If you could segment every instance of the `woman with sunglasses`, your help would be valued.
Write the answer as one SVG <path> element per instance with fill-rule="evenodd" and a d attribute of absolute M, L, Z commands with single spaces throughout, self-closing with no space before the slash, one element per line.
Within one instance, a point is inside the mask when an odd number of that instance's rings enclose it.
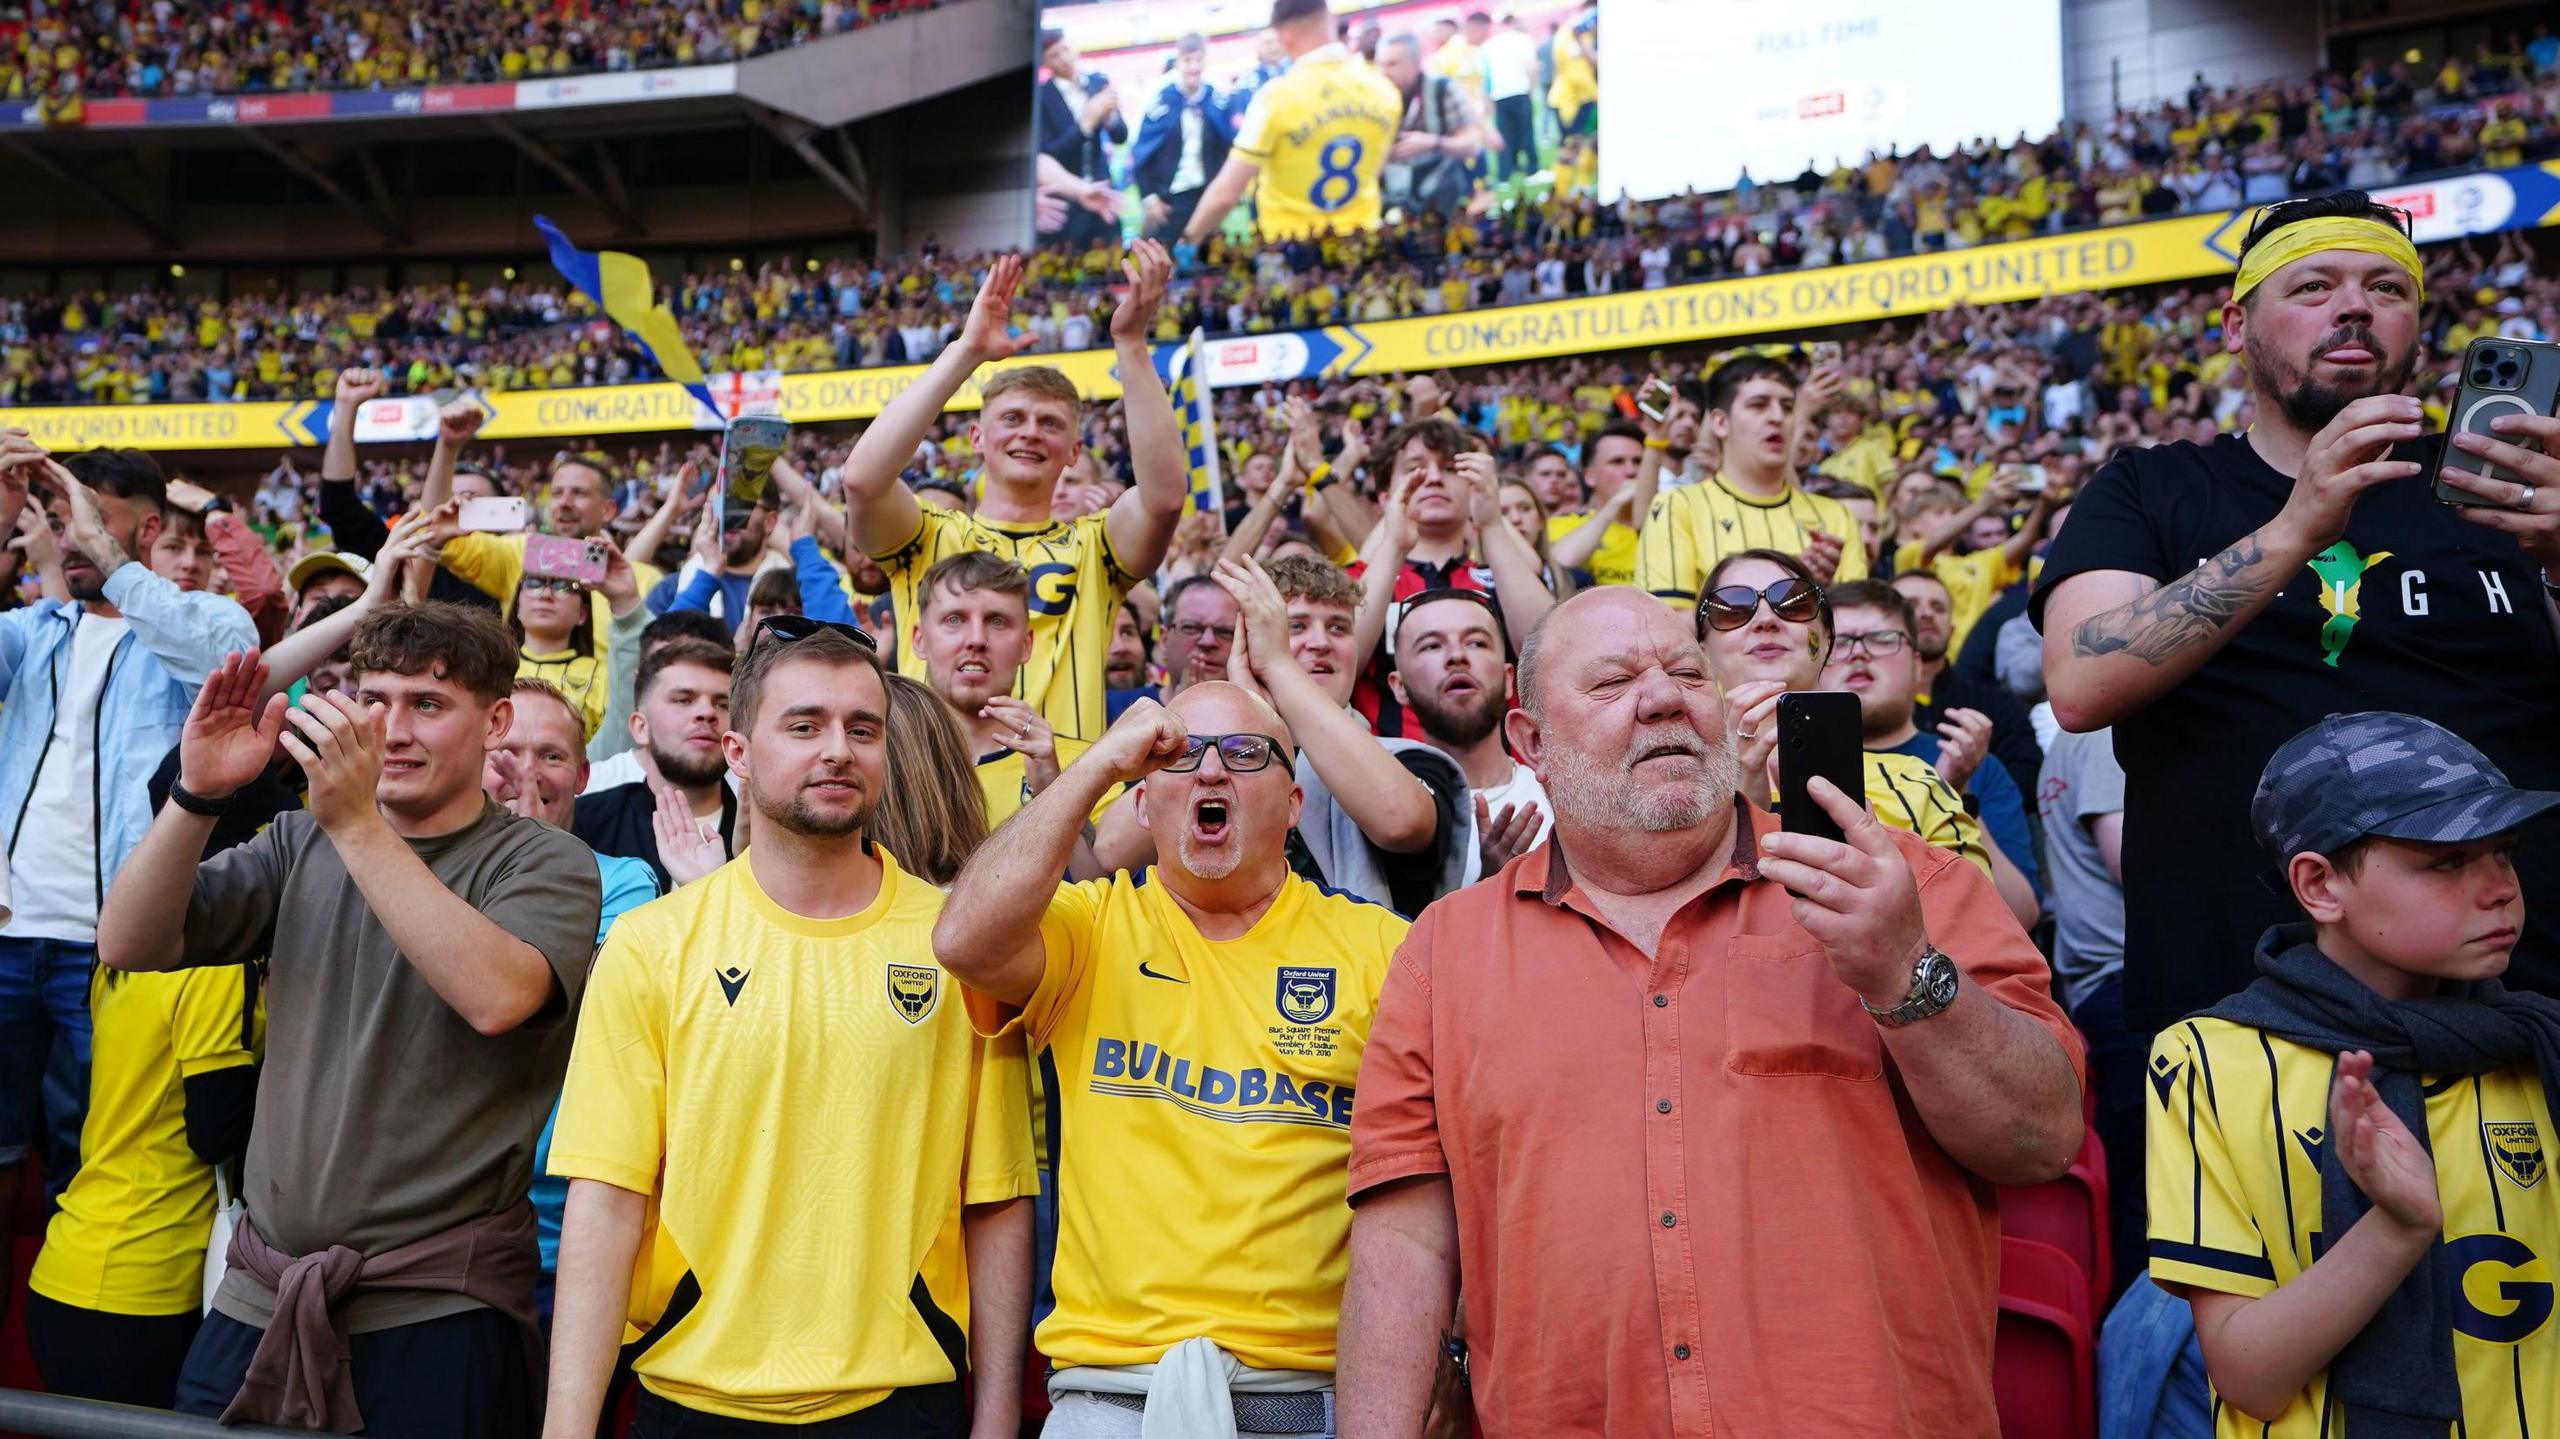
<path fill-rule="evenodd" d="M 574 579 L 525 574 L 520 581 L 508 623 L 518 645 L 520 678 L 538 678 L 558 688 L 579 710 L 586 739 L 592 740 L 604 718 L 611 692 L 605 664 L 597 654 L 592 621 L 593 608 L 586 586 Z"/>
<path fill-rule="evenodd" d="M 1708 574 L 1697 612 L 1698 632 L 1711 672 L 1724 692 L 1742 774 L 1765 777 L 1758 783 L 1744 782 L 1743 793 L 1762 809 L 1772 807 L 1776 790 L 1777 705 L 1783 692 L 1821 689 L 1822 670 L 1834 640 L 1828 603 L 1803 560 L 1775 550 L 1746 550 L 1726 556 Z M 1989 875 L 1992 867 L 1979 824 L 1931 765 L 1912 756 L 1868 751 L 1864 753 L 1867 804 L 1879 821 L 1966 856 Z"/>

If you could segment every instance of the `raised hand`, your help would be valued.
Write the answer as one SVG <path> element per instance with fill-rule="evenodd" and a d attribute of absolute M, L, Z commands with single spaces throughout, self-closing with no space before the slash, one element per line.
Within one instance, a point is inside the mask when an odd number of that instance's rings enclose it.
<path fill-rule="evenodd" d="M 50 482 L 66 496 L 71 515 L 65 534 L 72 548 L 86 558 L 104 578 L 132 559 L 108 529 L 96 493 L 59 463 L 48 458 L 43 461 Z"/>
<path fill-rule="evenodd" d="M 321 829 L 334 837 L 364 823 L 380 821 L 375 799 L 382 768 L 382 726 L 379 711 L 341 694 L 307 691 L 299 708 L 282 712 L 287 726 L 278 741 L 301 768 L 308 783 L 308 808 Z"/>
<path fill-rule="evenodd" d="M 364 367 L 349 367 L 339 371 L 335 384 L 335 404 L 339 407 L 351 409 L 381 396 L 386 391 L 387 383 L 382 370 Z"/>
<path fill-rule="evenodd" d="M 520 817 L 540 819 L 545 817 L 537 785 L 528 778 L 523 762 L 515 753 L 501 748 L 487 752 L 484 770 L 484 790 L 494 800 Z"/>
<path fill-rule="evenodd" d="M 629 615 L 632 606 L 642 601 L 636 574 L 621 546 L 608 536 L 599 536 L 597 542 L 603 546 L 606 559 L 606 568 L 599 590 L 607 599 L 611 612 L 617 615 Z"/>
<path fill-rule="evenodd" d="M 1035 707 L 1010 695 L 992 696 L 981 709 L 981 717 L 997 721 L 1000 726 L 994 737 L 1000 746 L 1025 757 L 1025 782 L 1032 796 L 1044 791 L 1060 774 L 1053 727 Z"/>
<path fill-rule="evenodd" d="M 166 498 L 172 507 L 186 512 L 201 514 L 213 503 L 216 497 L 211 491 L 184 479 L 170 478 L 166 485 Z"/>
<path fill-rule="evenodd" d="M 2342 537 L 2356 501 L 2367 491 L 2383 483 L 2420 473 L 2420 463 L 2389 459 L 2390 447 L 2421 435 L 2424 415 L 2418 400 L 2398 394 L 2366 396 L 2349 403 L 2313 437 L 2305 453 L 2298 477 L 2276 521 L 2293 529 L 2312 550 L 2322 549 Z"/>
<path fill-rule="evenodd" d="M 1794 893 L 1793 918 L 1823 945 L 1837 977 L 1878 1010 L 1898 1006 L 1908 995 L 1914 970 L 1928 943 L 1912 870 L 1882 825 L 1859 803 L 1819 776 L 1808 784 L 1809 797 L 1841 827 L 1846 843 L 1789 832 L 1764 837 L 1761 873 Z"/>
<path fill-rule="evenodd" d="M 1773 809 L 1779 780 L 1776 766 L 1777 706 L 1787 687 L 1782 681 L 1762 680 L 1737 685 L 1724 696 L 1725 707 L 1732 720 L 1734 744 L 1742 793 L 1753 806 L 1765 811 Z"/>
<path fill-rule="evenodd" d="M 2443 1218 L 2432 1155 L 2384 1103 L 2371 1079 L 2373 1057 L 2360 1049 L 2339 1054 L 2330 1101 L 2330 1138 L 2349 1177 L 2387 1221 L 2413 1236 L 2433 1239 L 2442 1233 Z"/>
<path fill-rule="evenodd" d="M 1150 697 L 1135 700 L 1087 752 L 1082 760 L 1098 764 L 1119 783 L 1135 783 L 1182 757 L 1189 734 L 1181 718 Z"/>
<path fill-rule="evenodd" d="M 1501 523 L 1497 469 L 1494 456 L 1482 451 L 1468 451 L 1457 456 L 1451 465 L 1454 473 L 1467 487 L 1473 520 L 1481 529 Z"/>
<path fill-rule="evenodd" d="M 1943 741 L 1935 768 L 1950 787 L 1960 792 L 1965 789 L 1988 753 L 1994 729 L 1993 721 L 1981 711 L 1958 708 L 1945 711 L 1937 730 Z"/>
<path fill-rule="evenodd" d="M 437 416 L 437 444 L 457 449 L 468 444 L 476 437 L 488 418 L 488 413 L 476 402 L 467 398 L 458 398 L 440 409 Z M 342 374 L 341 385 L 346 383 Z"/>
<path fill-rule="evenodd" d="M 1286 603 L 1260 564 L 1248 556 L 1240 560 L 1220 560 L 1211 578 L 1235 600 L 1239 608 L 1243 643 L 1234 646 L 1231 653 L 1246 655 L 1254 676 L 1265 677 L 1277 666 L 1295 664 L 1289 653 Z"/>
<path fill-rule="evenodd" d="M 1808 534 L 1800 556 L 1819 584 L 1829 585 L 1836 575 L 1845 550 L 1843 538 L 1816 529 Z"/>
<path fill-rule="evenodd" d="M 1010 254 L 997 257 L 971 306 L 959 342 L 969 357 L 980 363 L 1010 358 L 1025 352 L 1035 340 L 1030 333 L 1012 334 L 1012 315 L 1016 292 L 1024 269 L 1020 256 Z"/>
<path fill-rule="evenodd" d="M 693 814 L 685 796 L 671 785 L 657 783 L 652 786 L 656 801 L 652 823 L 661 863 L 678 887 L 707 876 L 725 864 L 729 858 L 722 840 L 716 832 L 706 833 Z"/>
<path fill-rule="evenodd" d="M 281 694 L 260 702 L 269 674 L 258 650 L 230 654 L 209 677 L 197 695 L 181 731 L 178 781 L 188 792 L 209 800 L 222 800 L 258 778 L 272 761 L 285 721 L 286 700 Z"/>
<path fill-rule="evenodd" d="M 1174 268 L 1171 256 L 1162 244 L 1152 239 L 1142 239 L 1133 245 L 1121 265 L 1130 287 L 1115 309 L 1109 328 L 1116 345 L 1145 345 Z"/>
<path fill-rule="evenodd" d="M 1490 876 L 1532 846 L 1539 832 L 1543 815 L 1537 805 L 1526 803 L 1507 803 L 1497 812 L 1491 811 L 1484 796 L 1479 793 L 1473 796 L 1482 865 L 1481 873 Z"/>
<path fill-rule="evenodd" d="M 1284 404 L 1284 415 L 1288 434 L 1289 454 L 1293 456 L 1302 475 L 1311 474 L 1323 461 L 1321 433 L 1313 407 L 1303 397 L 1292 395 Z"/>

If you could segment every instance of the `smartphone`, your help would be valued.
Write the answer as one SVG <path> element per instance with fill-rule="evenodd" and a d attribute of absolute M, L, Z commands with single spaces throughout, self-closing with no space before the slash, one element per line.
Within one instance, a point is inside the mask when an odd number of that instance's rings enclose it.
<path fill-rule="evenodd" d="M 477 496 L 464 501 L 458 512 L 457 522 L 463 531 L 511 533 L 524 530 L 528 523 L 528 504 L 522 496 Z"/>
<path fill-rule="evenodd" d="M 2049 482 L 2049 476 L 2045 466 L 2041 464 L 2028 464 L 2020 467 L 2020 482 L 2018 487 L 2021 494 L 2040 495 L 2046 492 Z"/>
<path fill-rule="evenodd" d="M 603 582 L 608 554 L 601 542 L 554 535 L 534 534 L 526 536 L 523 568 L 526 575 L 541 578 L 574 580 L 590 589 L 599 588 Z"/>
<path fill-rule="evenodd" d="M 728 424 L 720 461 L 720 476 L 726 502 L 751 506 L 763 500 L 774 461 L 782 455 L 789 437 L 790 423 L 780 416 L 740 416 Z"/>
<path fill-rule="evenodd" d="M 2519 483 L 2520 476 L 2457 449 L 2449 443 L 2451 433 L 2471 432 L 2537 451 L 2540 445 L 2525 436 L 2495 433 L 2491 422 L 2506 414 L 2560 415 L 2560 343 L 2482 337 L 2472 342 L 2465 352 L 2460 372 L 2461 381 L 2450 416 L 2448 440 L 2440 455 L 2434 493 L 2446 505 L 2489 506 L 2492 502 L 2446 483 L 2442 473 L 2448 469 Z"/>
<path fill-rule="evenodd" d="M 1779 812 L 1785 832 L 1843 841 L 1843 831 L 1809 795 L 1808 783 L 1815 775 L 1826 779 L 1852 800 L 1863 803 L 1865 791 L 1862 717 L 1859 697 L 1846 691 L 1792 691 L 1781 695 L 1777 707 L 1779 786 Z"/>
<path fill-rule="evenodd" d="M 1846 353 L 1844 343 L 1836 341 L 1818 341 L 1809 343 L 1806 347 L 1809 365 L 1815 368 L 1840 365 Z"/>
<path fill-rule="evenodd" d="M 1646 419 L 1658 424 L 1666 420 L 1675 397 L 1675 390 L 1670 382 L 1657 376 L 1648 379 L 1636 392 L 1635 403 L 1637 411 Z"/>

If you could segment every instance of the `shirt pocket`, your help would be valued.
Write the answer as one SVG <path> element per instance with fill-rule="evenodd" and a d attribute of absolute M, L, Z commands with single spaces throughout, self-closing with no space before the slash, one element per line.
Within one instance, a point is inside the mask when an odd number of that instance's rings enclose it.
<path fill-rule="evenodd" d="M 1773 1077 L 1811 1076 L 1854 1081 L 1881 1080 L 1883 1047 L 1874 1022 L 1866 1016 L 1852 991 L 1836 977 L 1826 952 L 1809 936 L 1736 936 L 1726 948 L 1724 988 L 1728 1070 L 1739 1075 Z"/>

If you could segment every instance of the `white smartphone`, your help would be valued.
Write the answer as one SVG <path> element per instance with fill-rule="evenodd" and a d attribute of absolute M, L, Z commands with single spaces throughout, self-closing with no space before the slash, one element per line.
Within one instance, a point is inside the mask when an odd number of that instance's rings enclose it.
<path fill-rule="evenodd" d="M 528 503 L 522 496 L 484 496 L 467 499 L 458 511 L 458 526 L 465 531 L 510 533 L 524 530 L 528 523 Z"/>

